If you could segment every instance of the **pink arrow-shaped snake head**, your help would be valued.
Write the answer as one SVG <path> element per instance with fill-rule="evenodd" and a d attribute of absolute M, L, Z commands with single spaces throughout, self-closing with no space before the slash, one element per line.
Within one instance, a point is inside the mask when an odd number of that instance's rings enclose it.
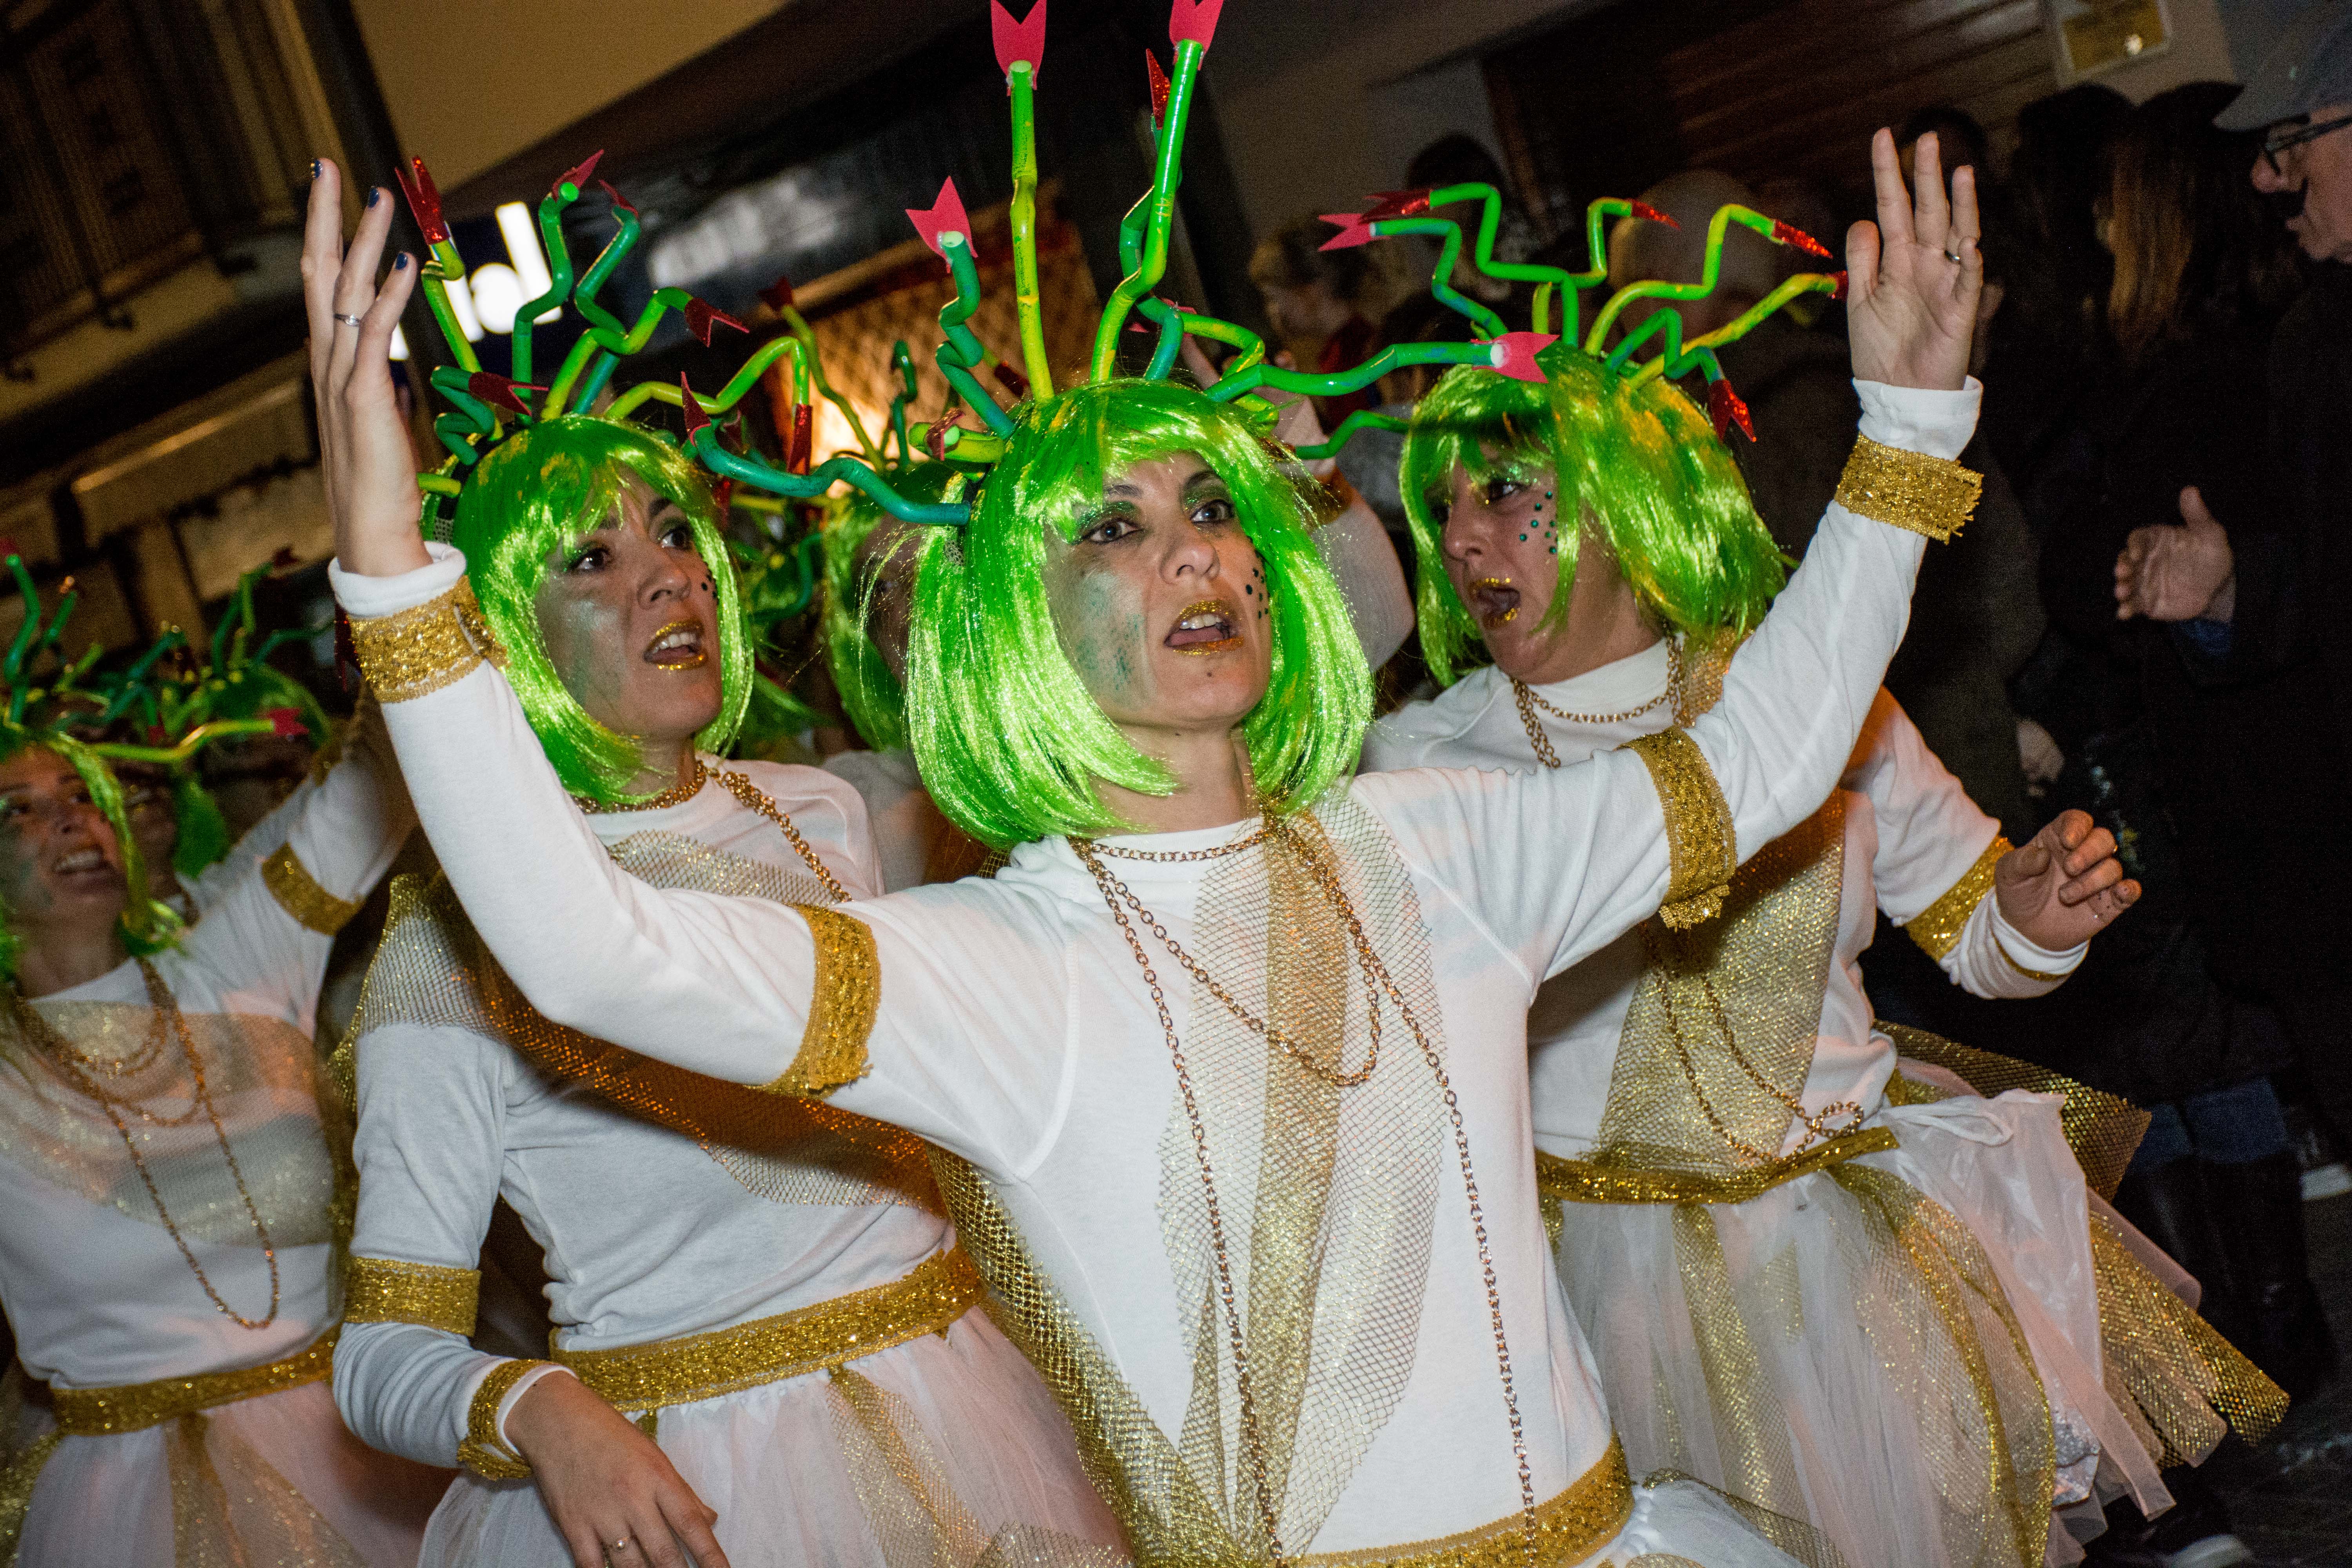
<path fill-rule="evenodd" d="M 568 186 L 575 196 L 586 187 L 587 181 L 605 153 L 601 149 L 583 163 L 568 171 L 551 188 L 550 195 L 560 196 Z"/>
<path fill-rule="evenodd" d="M 1170 21 L 1170 37 L 1171 44 L 1180 45 L 1186 41 L 1196 42 L 1204 51 L 1210 47 L 1224 0 L 1173 0 Z"/>
<path fill-rule="evenodd" d="M 422 158 L 412 155 L 408 169 L 396 169 L 395 174 L 408 205 L 427 245 L 432 246 L 446 242 L 451 237 L 442 211 L 441 196 Z"/>
<path fill-rule="evenodd" d="M 774 282 L 758 291 L 758 298 L 772 309 L 780 312 L 794 305 L 794 293 L 789 275 L 780 275 Z"/>
<path fill-rule="evenodd" d="M 1040 79 L 1046 26 L 1047 0 L 1034 0 L 1025 19 L 1015 22 L 1002 0 L 992 0 L 992 37 L 1001 72 L 1009 79 L 1014 63 L 1025 61 L 1029 65 L 1033 88 Z"/>
<path fill-rule="evenodd" d="M 691 333 L 705 346 L 709 345 L 714 329 L 721 324 L 740 331 L 748 330 L 742 322 L 697 296 L 688 299 L 682 311 L 685 323 Z"/>
<path fill-rule="evenodd" d="M 309 728 L 301 720 L 297 710 L 290 707 L 276 707 L 265 710 L 262 716 L 269 721 L 273 738 L 287 738 L 310 735 Z"/>
<path fill-rule="evenodd" d="M 1635 200 L 1630 203 L 1631 216 L 1642 219 L 1661 224 L 1679 230 L 1679 222 L 1670 215 L 1643 201 Z"/>
<path fill-rule="evenodd" d="M 610 182 L 601 180 L 597 182 L 606 194 L 614 206 L 625 211 L 634 216 L 638 215 L 638 210 Z"/>
<path fill-rule="evenodd" d="M 932 206 L 928 209 L 904 209 L 926 245 L 944 258 L 944 253 L 939 236 L 946 232 L 958 232 L 969 239 L 971 228 L 964 206 L 951 177 L 944 182 Z"/>
<path fill-rule="evenodd" d="M 1793 247 L 1806 253 L 1823 258 L 1830 258 L 1832 253 L 1827 247 L 1806 232 L 1776 219 L 1772 225 L 1771 239 L 1777 244 Z"/>
<path fill-rule="evenodd" d="M 685 375 L 681 374 L 679 384 L 681 395 L 681 405 L 688 443 L 692 446 L 701 430 L 709 426 L 711 421 L 693 392 Z"/>
<path fill-rule="evenodd" d="M 1718 440 L 1727 443 L 1730 430 L 1735 424 L 1752 444 L 1756 438 L 1748 405 L 1738 394 L 1727 378 L 1714 381 L 1708 387 L 1708 409 Z"/>
<path fill-rule="evenodd" d="M 1319 214 L 1320 221 L 1339 226 L 1340 232 L 1328 239 L 1318 248 L 1325 251 L 1354 247 L 1369 243 L 1378 237 L 1371 227 L 1367 215 L 1352 213 Z"/>
<path fill-rule="evenodd" d="M 517 383 L 507 377 L 485 371 L 476 371 L 468 376 L 467 392 L 470 396 L 495 408 L 519 416 L 528 416 L 531 412 L 520 395 L 526 393 L 544 393 L 547 387 Z"/>
<path fill-rule="evenodd" d="M 1385 218 L 1400 218 L 1418 216 L 1429 210 L 1430 190 L 1423 189 L 1373 192 L 1373 205 L 1362 215 L 1367 221 L 1376 221 Z"/>
<path fill-rule="evenodd" d="M 1480 345 L 1489 348 L 1491 367 L 1507 377 L 1540 384 L 1548 378 L 1537 362 L 1537 355 L 1559 341 L 1559 335 L 1514 331 L 1496 340 L 1480 340 Z"/>
<path fill-rule="evenodd" d="M 1152 124 L 1155 133 L 1164 121 L 1171 86 L 1154 52 L 1146 48 L 1148 82 L 1151 109 Z"/>
<path fill-rule="evenodd" d="M 1829 275 L 1834 279 L 1835 286 L 1829 296 L 1833 300 L 1843 300 L 1846 295 L 1848 285 L 1848 272 L 1844 269 L 1839 269 Z"/>

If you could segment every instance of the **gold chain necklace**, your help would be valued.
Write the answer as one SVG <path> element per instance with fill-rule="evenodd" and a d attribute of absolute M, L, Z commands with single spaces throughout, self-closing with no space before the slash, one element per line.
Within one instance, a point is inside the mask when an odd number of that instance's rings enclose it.
<path fill-rule="evenodd" d="M 814 852 L 788 816 L 744 774 L 707 768 L 699 757 L 690 754 L 681 762 L 677 784 L 642 802 L 605 805 L 575 795 L 575 801 L 586 814 L 603 814 L 656 810 L 686 803 L 698 794 L 709 778 L 715 777 L 740 804 L 774 823 L 835 902 L 851 902 L 848 892 Z"/>
<path fill-rule="evenodd" d="M 1161 983 L 1118 895 L 1150 921 L 1131 893 L 1100 865 L 1097 844 L 1073 838 L 1071 847 L 1094 877 L 1145 981 L 1162 1027 L 1186 1113 L 1204 1194 L 1221 1300 L 1235 1371 L 1239 1412 L 1259 1512 L 1270 1555 L 1277 1566 L 1284 1557 L 1262 1431 L 1258 1424 L 1247 1355 L 1203 1120 Z M 1538 1558 L 1540 1539 L 1533 1485 L 1488 1234 L 1458 1099 L 1442 1060 L 1362 929 L 1361 921 L 1336 876 L 1304 842 L 1295 849 L 1328 901 L 1345 920 L 1367 976 L 1395 1005 L 1435 1077 L 1455 1142 L 1489 1312 L 1521 1495 L 1527 1558 L 1532 1565 Z M 1154 853 L 1117 851 L 1128 858 L 1177 860 L 1213 858 L 1244 847 L 1238 844 L 1210 851 Z M 1288 842 L 1295 829 L 1271 817 L 1251 844 L 1278 834 Z M 1206 978 L 1153 921 L 1155 933 L 1197 978 Z M 1219 989 L 1213 993 L 1246 1022 L 1246 1016 Z"/>
<path fill-rule="evenodd" d="M 100 1106 L 112 1123 L 164 1227 L 214 1307 L 241 1327 L 251 1330 L 268 1329 L 278 1316 L 280 1299 L 279 1268 L 270 1233 L 249 1191 L 209 1089 L 201 1058 L 174 996 L 152 964 L 142 956 L 136 960 L 158 1021 L 149 1044 L 134 1054 L 152 1062 L 168 1034 L 176 1035 L 192 1078 L 194 1097 L 189 1113 L 175 1119 L 152 1114 L 135 1100 L 110 1090 L 100 1078 L 128 1076 L 100 1065 L 63 1037 L 13 985 L 6 988 L 7 1004 L 24 1035 L 67 1081 Z M 154 1125 L 184 1125 L 200 1108 L 211 1123 L 221 1153 L 262 1247 L 269 1276 L 269 1303 L 267 1314 L 258 1320 L 246 1318 L 230 1308 L 216 1290 L 171 1216 L 124 1113 L 125 1107 Z"/>
<path fill-rule="evenodd" d="M 1672 700 L 1678 705 L 1684 677 L 1681 649 L 1677 641 L 1667 641 L 1670 667 L 1667 686 L 1659 695 L 1638 706 L 1613 713 L 1588 714 L 1572 712 L 1554 707 L 1525 682 L 1510 676 L 1517 711 L 1538 762 L 1548 769 L 1559 769 L 1563 763 L 1536 716 L 1536 709 L 1569 723 L 1594 727 L 1623 722 L 1642 716 Z"/>
<path fill-rule="evenodd" d="M 585 814 L 600 815 L 659 810 L 685 803 L 698 794 L 706 780 L 707 771 L 699 757 L 689 752 L 682 756 L 676 776 L 677 782 L 669 788 L 642 801 L 602 803 L 586 796 L 574 795 L 573 799 Z"/>

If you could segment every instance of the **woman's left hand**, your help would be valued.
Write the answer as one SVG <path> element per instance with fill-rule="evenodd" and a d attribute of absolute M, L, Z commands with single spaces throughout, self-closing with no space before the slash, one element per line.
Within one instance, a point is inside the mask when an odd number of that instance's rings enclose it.
<path fill-rule="evenodd" d="M 2045 826 L 2027 846 L 2011 850 L 1995 864 L 1995 894 L 2001 915 L 2018 932 L 2047 952 L 2065 952 L 2090 939 L 2139 899 L 2140 884 L 2126 879 L 2112 834 L 2082 811 L 2069 809 Z"/>
<path fill-rule="evenodd" d="M 1953 173 L 1948 199 L 1935 134 L 1922 135 L 1916 142 L 1913 183 L 1906 192 L 1892 132 L 1881 128 L 1872 141 L 1872 162 L 1878 222 L 1858 222 L 1847 233 L 1849 337 L 1855 378 L 1924 389 L 1959 390 L 1966 383 L 1983 275 L 1974 171 L 1964 166 Z"/>

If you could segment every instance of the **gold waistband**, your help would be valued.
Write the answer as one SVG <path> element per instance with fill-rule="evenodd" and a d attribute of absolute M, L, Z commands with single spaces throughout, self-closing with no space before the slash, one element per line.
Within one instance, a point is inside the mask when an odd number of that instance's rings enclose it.
<path fill-rule="evenodd" d="M 326 1380 L 331 1376 L 332 1350 L 340 1331 L 338 1325 L 302 1351 L 275 1362 L 258 1366 L 134 1384 L 80 1389 L 52 1388 L 51 1397 L 59 1432 L 68 1436 L 112 1435 L 144 1429 L 188 1414 Z"/>
<path fill-rule="evenodd" d="M 1536 1568 L 1568 1568 L 1592 1555 L 1622 1531 L 1633 1510 L 1632 1486 L 1622 1443 L 1613 1438 L 1609 1451 L 1567 1489 L 1536 1510 Z M 1526 1520 L 1516 1514 L 1474 1530 L 1438 1539 L 1360 1552 L 1315 1554 L 1287 1560 L 1302 1568 L 1520 1568 L 1528 1563 Z"/>
<path fill-rule="evenodd" d="M 600 1351 L 552 1350 L 551 1355 L 622 1412 L 632 1415 L 701 1400 L 835 1367 L 933 1332 L 942 1332 L 979 1300 L 983 1286 L 961 1247 L 929 1258 L 900 1279 L 791 1311 L 711 1332 Z"/>
<path fill-rule="evenodd" d="M 1893 1130 L 1882 1127 L 1861 1129 L 1838 1135 L 1802 1152 L 1752 1168 L 1719 1174 L 1569 1159 L 1537 1152 L 1538 1189 L 1542 1197 L 1583 1203 L 1734 1205 L 1743 1203 L 1789 1181 L 1872 1152 L 1895 1149 L 1899 1145 Z"/>

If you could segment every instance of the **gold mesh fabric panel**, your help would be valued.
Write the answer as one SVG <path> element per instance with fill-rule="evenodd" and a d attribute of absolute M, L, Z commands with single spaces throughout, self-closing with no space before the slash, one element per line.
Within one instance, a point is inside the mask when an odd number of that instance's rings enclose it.
<path fill-rule="evenodd" d="M 1569 1159 L 1537 1151 L 1538 1189 L 1548 1205 L 1567 1202 L 1613 1204 L 1735 1205 L 1748 1202 L 1778 1185 L 1866 1153 L 1892 1150 L 1899 1146 L 1895 1134 L 1886 1127 L 1871 1127 L 1840 1134 L 1802 1152 L 1764 1165 L 1748 1167 L 1726 1175 Z M 1560 1221 L 1549 1220 L 1555 1244 Z"/>
<path fill-rule="evenodd" d="M 257 1015 L 183 1013 L 215 1110 L 271 1243 L 280 1249 L 333 1240 L 338 1165 L 331 1130 L 323 1123 L 314 1052 L 309 1038 L 283 1021 Z M 189 1241 L 257 1247 L 263 1245 L 202 1106 L 179 1038 L 147 1004 L 34 1001 L 30 1005 L 79 1052 L 117 1064 L 137 1058 L 162 1027 L 163 1046 L 142 1071 L 106 1080 L 111 1091 L 133 1100 L 160 1121 L 125 1114 L 171 1221 Z M 5 1016 L 0 1016 L 0 1156 L 39 1178 L 160 1228 L 162 1220 L 113 1122 L 97 1103 L 83 1096 Z M 267 1301 L 231 1303 L 256 1313 Z"/>
<path fill-rule="evenodd" d="M 2101 1214 L 2090 1217 L 2090 1239 L 2099 1299 L 2102 1347 L 2111 1389 L 2119 1383 L 2125 1393 L 2117 1401 L 2127 1411 L 2136 1410 L 2161 1439 L 2161 1464 L 2200 1463 L 2221 1436 L 2223 1422 L 2249 1442 L 2258 1442 L 2276 1426 L 2288 1405 L 2286 1394 L 2145 1268 Z"/>
<path fill-rule="evenodd" d="M 1881 1020 L 1873 1027 L 1891 1039 L 1901 1056 L 1946 1068 L 1960 1077 L 1979 1094 L 1989 1099 L 2012 1089 L 2060 1096 L 2062 1129 L 2092 1189 L 2110 1200 L 2151 1121 L 2150 1114 L 2121 1098 L 2093 1088 L 2034 1064 L 1964 1046 L 1928 1032 Z"/>
<path fill-rule="evenodd" d="M 1957 944 L 1970 914 L 1993 888 L 1996 863 L 2013 847 L 2004 837 L 1998 836 L 1958 881 L 1924 911 L 1904 925 L 1904 930 L 1922 951 L 1939 963 Z"/>
<path fill-rule="evenodd" d="M 181 1416 L 165 1436 L 165 1459 L 170 1482 L 176 1568 L 252 1568 L 255 1564 L 301 1565 L 305 1568 L 365 1568 L 365 1561 L 267 1460 L 233 1429 L 218 1428 L 201 1413 Z"/>
<path fill-rule="evenodd" d="M 1653 921 L 1642 929 L 1651 955 L 1623 1023 L 1593 1163 L 1722 1175 L 1777 1158 L 1794 1113 L 1780 1097 L 1800 1097 L 1811 1062 L 1836 931 L 1843 874 L 1844 797 L 1834 793 L 1818 813 L 1762 849 L 1734 876 L 1722 919 L 1678 932 Z M 1733 1140 L 1766 1153 L 1763 1161 L 1741 1152 Z"/>
<path fill-rule="evenodd" d="M 1684 731 L 1673 729 L 1641 737 L 1626 744 L 1648 767 L 1660 799 L 1670 851 L 1670 883 L 1657 918 L 1668 927 L 1679 930 L 1703 923 L 1719 914 L 1738 863 L 1735 831 L 1727 803 L 1703 752 Z"/>
<path fill-rule="evenodd" d="M 359 1008 L 336 1058 L 336 1074 L 348 1085 L 357 1044 L 372 1031 L 395 1022 L 461 1027 L 502 1041 L 540 1071 L 581 1081 L 640 1119 L 692 1138 L 746 1190 L 770 1202 L 843 1205 L 893 1202 L 930 1208 L 937 1201 L 919 1138 L 816 1102 L 785 1098 L 656 1062 L 547 1020 L 516 990 L 472 928 L 445 879 L 402 877 L 394 880 L 385 936 L 371 966 Z M 795 901 L 824 897 L 811 878 L 718 851 L 677 834 L 640 834 L 612 847 L 616 863 L 649 884 Z"/>
<path fill-rule="evenodd" d="M 1405 1387 L 1419 1339 L 1436 1196 L 1452 1140 L 1434 1078 L 1392 1002 L 1380 998 L 1381 1059 L 1370 1080 L 1351 1089 L 1334 1086 L 1242 1024 L 1195 981 L 1180 1026 L 1215 1173 L 1238 1311 L 1244 1325 L 1266 1483 L 1286 1551 L 1309 1543 Z M 1369 938 L 1433 1042 L 1443 1032 L 1416 900 L 1402 861 L 1376 820 L 1341 794 L 1258 849 L 1213 861 L 1197 893 L 1190 950 L 1238 1003 L 1297 1041 L 1328 1072 L 1353 1072 L 1371 1050 L 1373 1019 L 1346 926 L 1300 858 L 1313 854 L 1339 879 Z M 1183 1461 L 1205 1491 L 1221 1498 L 1226 1531 L 1258 1551 L 1266 1545 L 1191 1124 L 1179 1099 L 1162 1132 L 1160 1216 L 1181 1310 L 1195 1325 L 1195 1381 L 1180 1442 Z"/>

